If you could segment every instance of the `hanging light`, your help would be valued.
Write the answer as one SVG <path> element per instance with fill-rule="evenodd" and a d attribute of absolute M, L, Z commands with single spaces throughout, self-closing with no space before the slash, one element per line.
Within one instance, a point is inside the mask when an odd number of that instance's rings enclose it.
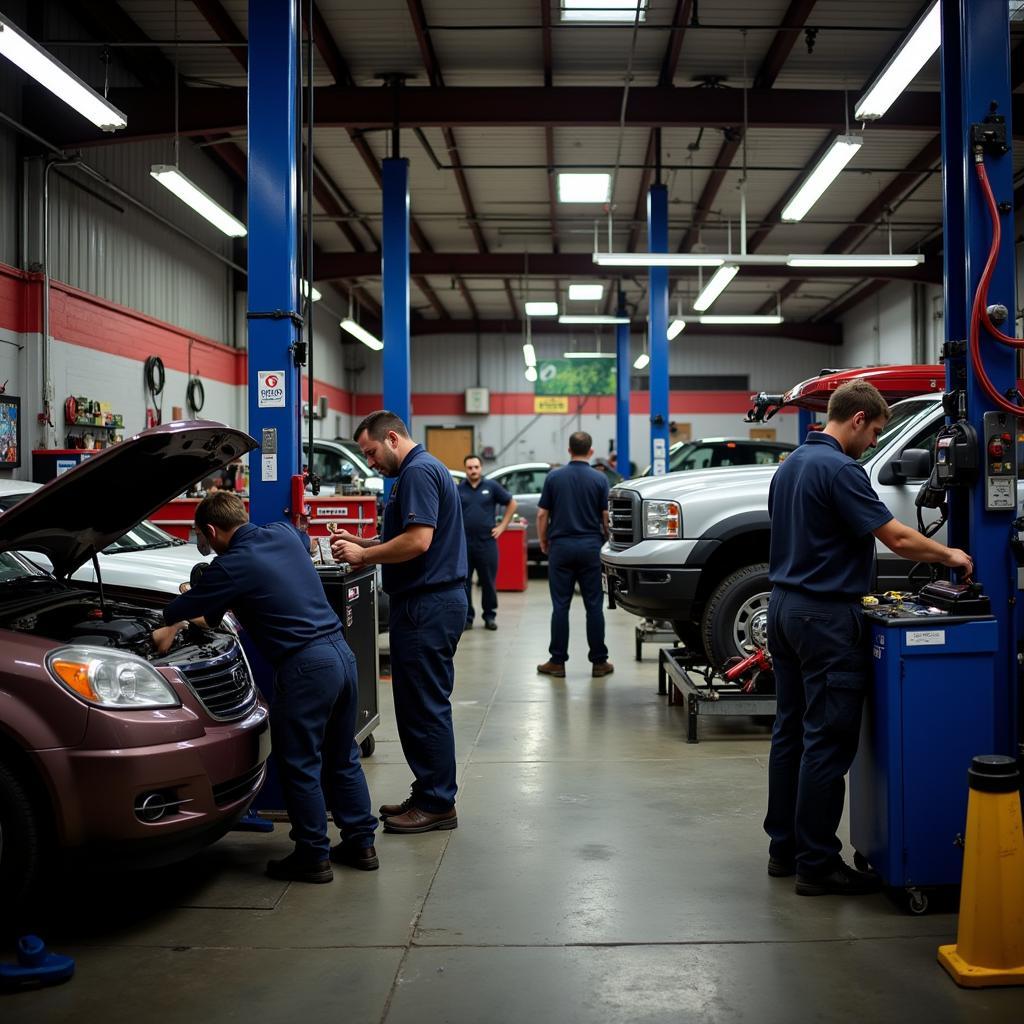
<path fill-rule="evenodd" d="M 695 311 L 702 312 L 708 309 L 721 294 L 737 274 L 739 268 L 734 265 L 726 265 L 719 268 L 704 287 L 694 302 L 693 307 Z"/>
<path fill-rule="evenodd" d="M 375 351 L 381 351 L 384 346 L 382 341 L 355 321 L 350 318 L 346 318 L 340 322 L 341 328 L 356 338 L 369 348 Z"/>
<path fill-rule="evenodd" d="M 528 366 L 525 371 L 525 378 L 527 381 L 532 383 L 537 381 L 538 377 L 538 372 L 536 366 Z"/>
<path fill-rule="evenodd" d="M 157 164 L 152 166 L 150 173 L 152 177 L 213 225 L 230 237 L 243 237 L 248 233 L 244 224 L 225 209 L 181 172 L 177 166 Z"/>
<path fill-rule="evenodd" d="M 796 193 L 782 211 L 780 217 L 783 222 L 797 222 L 803 219 L 821 196 L 857 153 L 863 144 L 862 136 L 851 134 L 837 136 L 810 173 L 803 180 Z"/>

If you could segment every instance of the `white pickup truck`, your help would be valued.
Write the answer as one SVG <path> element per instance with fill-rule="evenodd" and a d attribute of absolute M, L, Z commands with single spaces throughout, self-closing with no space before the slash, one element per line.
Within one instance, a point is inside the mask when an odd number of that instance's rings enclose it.
<path fill-rule="evenodd" d="M 610 603 L 641 617 L 671 620 L 680 639 L 693 650 L 704 650 L 711 665 L 720 666 L 729 658 L 765 644 L 769 585 L 767 577 L 770 527 L 767 504 L 770 483 L 777 465 L 680 473 L 625 481 L 610 492 L 610 539 L 602 550 L 604 580 Z M 933 451 L 936 433 L 945 421 L 940 394 L 934 393 L 899 401 L 876 447 L 860 458 L 878 495 L 900 521 L 917 527 L 915 499 L 923 481 L 920 456 L 906 460 L 917 464 L 912 477 L 904 473 L 901 458 L 910 449 Z M 905 588 L 910 567 L 878 543 L 878 583 L 881 589 Z M 937 512 L 927 512 L 927 519 L 937 518 Z"/>

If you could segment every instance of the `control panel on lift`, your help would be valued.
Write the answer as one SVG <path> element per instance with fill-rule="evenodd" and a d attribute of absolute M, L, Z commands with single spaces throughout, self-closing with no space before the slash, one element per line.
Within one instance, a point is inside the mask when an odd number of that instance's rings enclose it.
<path fill-rule="evenodd" d="M 892 591 L 862 598 L 864 617 L 889 625 L 915 625 L 924 620 L 941 620 L 945 625 L 991 617 L 991 603 L 978 583 L 955 583 L 940 580 L 927 584 L 916 593 Z"/>
<path fill-rule="evenodd" d="M 1017 511 L 1017 419 L 1004 412 L 992 411 L 983 414 L 985 484 L 985 508 L 989 511 L 1006 510 Z"/>

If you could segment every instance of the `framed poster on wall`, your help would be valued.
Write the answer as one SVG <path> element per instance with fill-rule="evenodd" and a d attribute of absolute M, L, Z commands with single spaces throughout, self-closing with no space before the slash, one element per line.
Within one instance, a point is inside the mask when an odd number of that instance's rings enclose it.
<path fill-rule="evenodd" d="M 21 433 L 20 426 L 21 422 L 20 409 L 21 401 L 19 397 L 0 394 L 0 468 L 11 469 L 20 467 L 22 460 Z"/>

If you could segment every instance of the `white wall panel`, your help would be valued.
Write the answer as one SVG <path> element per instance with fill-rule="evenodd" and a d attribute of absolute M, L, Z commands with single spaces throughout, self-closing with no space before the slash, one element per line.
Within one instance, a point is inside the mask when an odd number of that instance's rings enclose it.
<path fill-rule="evenodd" d="M 914 314 L 914 288 L 909 284 L 894 282 L 857 305 L 842 317 L 844 343 L 842 351 L 842 364 L 848 366 L 915 363 L 917 357 L 914 339 L 916 330 L 921 333 L 926 361 L 933 362 L 938 360 L 944 336 L 942 317 L 942 289 L 938 286 L 927 286 L 922 307 Z"/>

